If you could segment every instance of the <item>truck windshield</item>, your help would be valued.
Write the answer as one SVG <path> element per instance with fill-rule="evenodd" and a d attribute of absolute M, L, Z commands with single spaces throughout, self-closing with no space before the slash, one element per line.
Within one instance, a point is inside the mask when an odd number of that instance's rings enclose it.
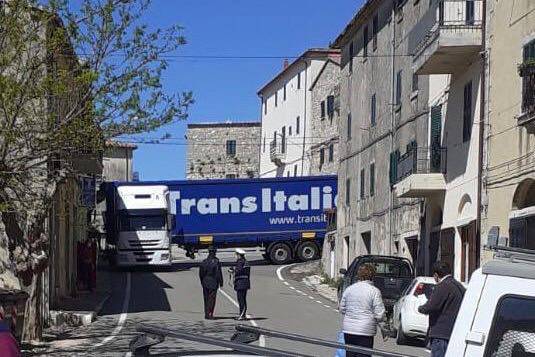
<path fill-rule="evenodd" d="M 120 231 L 139 231 L 160 230 L 164 230 L 166 225 L 166 220 L 165 216 L 161 215 L 150 215 L 146 216 L 136 215 L 125 215 L 121 217 L 120 224 Z"/>

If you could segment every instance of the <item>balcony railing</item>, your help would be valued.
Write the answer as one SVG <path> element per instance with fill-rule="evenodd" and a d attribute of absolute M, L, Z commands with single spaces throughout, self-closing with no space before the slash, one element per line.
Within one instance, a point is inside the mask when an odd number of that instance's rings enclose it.
<path fill-rule="evenodd" d="M 413 148 L 409 150 L 397 160 L 397 166 L 395 180 L 396 183 L 413 174 L 419 174 L 446 173 L 446 164 L 447 152 L 445 148 L 437 146 L 433 147 L 425 147 Z"/>
<path fill-rule="evenodd" d="M 441 0 L 432 4 L 427 12 L 413 29 L 409 36 L 409 52 L 414 55 L 418 54 L 425 46 L 436 38 L 439 34 L 441 30 L 460 31 L 480 30 L 482 26 L 482 0 Z"/>
<path fill-rule="evenodd" d="M 270 143 L 270 160 L 278 166 L 280 166 L 284 164 L 286 156 L 286 147 L 285 143 L 281 140 L 272 140 Z"/>
<path fill-rule="evenodd" d="M 526 125 L 531 132 L 535 132 L 535 60 L 531 60 L 522 64 L 518 68 L 519 74 L 522 78 L 522 107 L 521 105 L 522 113 L 518 119 L 520 125 Z"/>

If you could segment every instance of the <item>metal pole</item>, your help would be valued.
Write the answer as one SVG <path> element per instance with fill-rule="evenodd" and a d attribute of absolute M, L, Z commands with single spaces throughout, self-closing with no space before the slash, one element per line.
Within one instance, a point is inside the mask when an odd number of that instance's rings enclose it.
<path fill-rule="evenodd" d="M 300 335 L 283 332 L 279 332 L 261 328 L 243 325 L 236 326 L 236 331 L 254 333 L 262 335 L 294 341 L 304 342 L 304 343 L 321 346 L 328 347 L 335 349 L 345 349 L 345 351 L 366 354 L 370 354 L 381 357 L 415 357 L 410 355 L 406 355 L 368 348 L 348 345 L 316 338 L 312 338 Z"/>
<path fill-rule="evenodd" d="M 155 335 L 175 338 L 183 340 L 197 342 L 209 345 L 222 347 L 245 353 L 250 353 L 256 355 L 270 357 L 293 357 L 297 356 L 304 357 L 312 357 L 312 356 L 301 354 L 291 353 L 273 349 L 261 347 L 240 343 L 225 340 L 196 334 L 189 332 L 175 331 L 164 328 L 146 325 L 140 325 L 136 328 L 138 332 L 146 333 Z"/>

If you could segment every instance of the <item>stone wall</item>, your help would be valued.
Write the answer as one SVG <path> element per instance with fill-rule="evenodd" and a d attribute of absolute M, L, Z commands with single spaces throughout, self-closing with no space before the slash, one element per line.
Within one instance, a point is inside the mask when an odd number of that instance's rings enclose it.
<path fill-rule="evenodd" d="M 310 175 L 336 174 L 338 167 L 338 130 L 340 114 L 339 106 L 335 104 L 336 110 L 329 114 L 327 108 L 327 101 L 329 96 L 333 96 L 335 102 L 339 101 L 339 80 L 340 69 L 339 64 L 332 60 L 328 60 L 312 85 L 311 92 L 311 132 L 309 140 L 312 144 L 308 153 L 310 162 Z M 322 149 L 324 154 L 324 160 L 322 164 L 320 158 Z M 333 152 L 332 161 L 329 153 L 331 144 Z"/>
<path fill-rule="evenodd" d="M 255 122 L 249 123 L 238 123 L 188 124 L 187 136 L 188 146 L 187 152 L 186 175 L 187 179 L 214 179 L 237 178 L 251 178 L 258 177 L 259 170 L 260 128 L 260 123 Z M 236 141 L 236 154 L 227 154 L 227 141 Z"/>

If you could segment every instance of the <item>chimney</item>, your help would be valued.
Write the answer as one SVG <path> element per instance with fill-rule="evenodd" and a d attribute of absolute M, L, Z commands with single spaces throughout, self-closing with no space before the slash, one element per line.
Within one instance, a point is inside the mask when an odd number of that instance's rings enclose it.
<path fill-rule="evenodd" d="M 283 68 L 284 70 L 288 68 L 289 64 L 289 63 L 288 59 L 285 59 L 283 63 Z"/>

